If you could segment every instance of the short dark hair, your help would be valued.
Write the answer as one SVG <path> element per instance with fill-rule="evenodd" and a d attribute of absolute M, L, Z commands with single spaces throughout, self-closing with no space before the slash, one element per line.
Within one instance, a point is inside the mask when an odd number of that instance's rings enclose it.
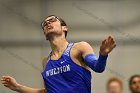
<path fill-rule="evenodd" d="M 140 79 L 140 75 L 136 74 L 136 75 L 131 76 L 129 80 L 129 87 L 130 87 L 134 78 L 139 77 Z"/>
<path fill-rule="evenodd" d="M 47 18 L 53 16 L 57 18 L 60 22 L 61 24 L 61 26 L 67 26 L 66 22 L 61 18 L 55 15 L 50 15 L 45 18 Z M 67 35 L 67 30 L 65 33 L 65 39 Z"/>

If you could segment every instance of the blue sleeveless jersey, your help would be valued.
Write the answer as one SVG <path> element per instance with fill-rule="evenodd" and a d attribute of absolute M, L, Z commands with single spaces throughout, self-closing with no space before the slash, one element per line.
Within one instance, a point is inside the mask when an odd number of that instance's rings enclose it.
<path fill-rule="evenodd" d="M 47 92 L 48 93 L 91 93 L 91 72 L 88 70 L 78 65 L 74 62 L 72 60 L 70 56 L 70 51 L 73 45 L 73 43 L 69 43 L 67 47 L 61 57 L 57 60 L 51 60 L 49 56 L 49 60 L 48 58 L 47 63 L 45 69 L 42 73 L 42 76 L 44 80 L 45 85 Z"/>

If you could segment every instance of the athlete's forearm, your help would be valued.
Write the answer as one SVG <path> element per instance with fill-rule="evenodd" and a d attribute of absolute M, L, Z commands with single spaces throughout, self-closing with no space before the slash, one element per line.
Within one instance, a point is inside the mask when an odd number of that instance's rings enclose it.
<path fill-rule="evenodd" d="M 105 70 L 107 58 L 109 56 L 104 56 L 100 54 L 98 59 L 94 66 L 95 70 L 95 71 L 100 73 L 104 71 Z"/>
<path fill-rule="evenodd" d="M 47 93 L 45 89 L 45 88 L 40 89 L 32 88 L 22 85 L 19 84 L 16 89 L 17 92 L 22 93 Z"/>
<path fill-rule="evenodd" d="M 106 66 L 106 61 L 108 56 L 104 56 L 100 54 L 98 59 L 94 54 L 87 54 L 89 55 L 85 56 L 84 60 L 87 66 L 88 66 L 93 70 L 96 72 L 100 73 L 103 72 Z"/>

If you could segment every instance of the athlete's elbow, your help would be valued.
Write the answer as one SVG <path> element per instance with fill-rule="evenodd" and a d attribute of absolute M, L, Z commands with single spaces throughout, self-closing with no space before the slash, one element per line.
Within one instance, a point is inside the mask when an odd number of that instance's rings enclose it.
<path fill-rule="evenodd" d="M 99 73 L 103 73 L 105 70 L 105 68 L 101 68 L 103 69 L 94 69 L 95 72 Z"/>

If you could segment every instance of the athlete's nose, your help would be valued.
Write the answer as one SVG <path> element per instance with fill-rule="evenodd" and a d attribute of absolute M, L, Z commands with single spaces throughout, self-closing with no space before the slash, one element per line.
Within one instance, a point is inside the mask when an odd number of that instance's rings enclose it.
<path fill-rule="evenodd" d="M 46 23 L 47 28 L 48 27 L 50 26 L 52 22 L 48 21 Z"/>
<path fill-rule="evenodd" d="M 46 23 L 47 27 L 50 23 L 48 20 Z"/>

